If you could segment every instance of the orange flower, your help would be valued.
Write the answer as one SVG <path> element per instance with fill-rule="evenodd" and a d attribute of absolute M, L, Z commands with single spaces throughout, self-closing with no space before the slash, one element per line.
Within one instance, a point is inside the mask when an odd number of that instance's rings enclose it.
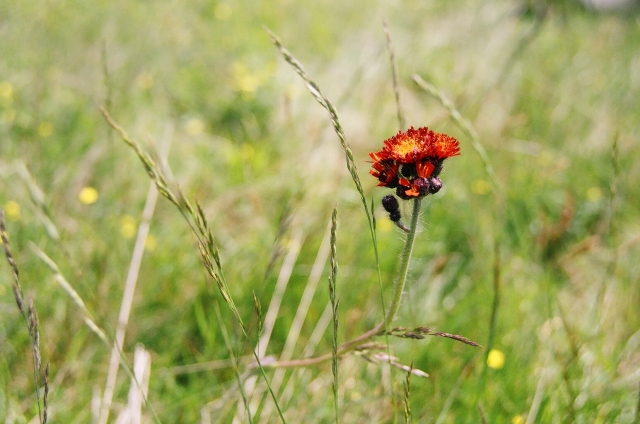
<path fill-rule="evenodd" d="M 379 179 L 379 183 L 378 186 L 391 186 L 395 182 L 395 186 L 397 186 L 397 181 L 398 165 L 395 161 L 387 159 L 379 160 L 374 153 L 370 153 L 370 157 L 374 160 L 370 174 Z"/>
<path fill-rule="evenodd" d="M 411 127 L 405 132 L 400 131 L 394 136 L 384 141 L 384 146 L 381 151 L 368 153 L 373 161 L 370 173 L 380 181 L 378 185 L 396 189 L 396 194 L 404 200 L 434 194 L 442 188 L 442 182 L 438 176 L 441 172 L 444 159 L 460 154 L 459 144 L 456 139 L 445 134 L 431 131 L 426 127 L 415 129 Z"/>

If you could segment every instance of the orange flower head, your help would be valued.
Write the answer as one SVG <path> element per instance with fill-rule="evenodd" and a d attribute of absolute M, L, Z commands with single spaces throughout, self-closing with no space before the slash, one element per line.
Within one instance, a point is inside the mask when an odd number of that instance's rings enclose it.
<path fill-rule="evenodd" d="M 459 143 L 455 138 L 442 133 L 432 133 L 435 139 L 433 142 L 432 153 L 430 154 L 439 159 L 443 160 L 450 157 L 455 156 L 460 154 Z"/>
<path fill-rule="evenodd" d="M 370 174 L 379 179 L 378 185 L 396 189 L 397 195 L 403 199 L 423 197 L 429 194 L 435 194 L 442 186 L 442 182 L 438 176 L 442 170 L 443 160 L 460 154 L 459 143 L 455 138 L 442 133 L 433 132 L 426 127 L 415 129 L 411 127 L 405 132 L 400 131 L 394 136 L 384 141 L 383 149 L 369 154 L 373 162 Z"/>

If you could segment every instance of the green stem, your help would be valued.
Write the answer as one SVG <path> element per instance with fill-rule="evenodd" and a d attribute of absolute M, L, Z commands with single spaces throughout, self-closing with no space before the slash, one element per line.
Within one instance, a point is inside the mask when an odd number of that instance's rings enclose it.
<path fill-rule="evenodd" d="M 390 325 L 395 318 L 399 307 L 407 275 L 415 238 L 421 205 L 421 199 L 417 197 L 414 201 L 413 212 L 410 225 L 401 259 L 401 263 L 395 285 L 395 290 L 392 302 L 384 322 L 385 328 Z"/>

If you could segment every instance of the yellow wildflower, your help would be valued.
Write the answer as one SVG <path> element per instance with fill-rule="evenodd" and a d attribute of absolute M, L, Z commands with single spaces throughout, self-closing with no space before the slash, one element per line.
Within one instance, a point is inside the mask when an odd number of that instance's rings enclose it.
<path fill-rule="evenodd" d="M 39 124 L 37 131 L 38 131 L 38 135 L 43 138 L 49 137 L 53 132 L 53 126 L 50 122 L 46 121 L 43 122 Z"/>
<path fill-rule="evenodd" d="M 19 219 L 21 214 L 21 210 L 20 205 L 16 202 L 12 200 L 9 201 L 4 204 L 4 208 L 6 215 L 10 220 L 15 221 Z"/>
<path fill-rule="evenodd" d="M 98 198 L 98 192 L 95 188 L 88 186 L 83 188 L 82 189 L 79 193 L 79 198 L 80 202 L 87 205 L 92 204 L 96 202 Z"/>
<path fill-rule="evenodd" d="M 148 235 L 145 241 L 145 248 L 146 250 L 151 252 L 152 251 L 157 247 L 157 242 L 156 238 L 152 235 Z"/>
<path fill-rule="evenodd" d="M 602 199 L 602 192 L 600 188 L 596 187 L 592 187 L 587 190 L 586 195 L 588 201 L 592 202 L 596 202 Z"/>
<path fill-rule="evenodd" d="M 151 73 L 144 71 L 138 75 L 136 79 L 136 83 L 139 88 L 143 90 L 147 90 L 151 88 L 153 86 L 154 82 L 154 77 Z"/>
<path fill-rule="evenodd" d="M 120 224 L 121 223 L 120 231 L 124 238 L 129 238 L 133 237 L 136 233 L 137 228 L 135 219 L 131 215 L 126 215 L 121 218 Z"/>
<path fill-rule="evenodd" d="M 486 180 L 482 179 L 477 179 L 479 180 L 475 180 L 472 184 L 472 191 L 476 194 L 481 195 L 485 195 L 489 193 L 491 189 L 491 187 L 490 183 Z"/>
<path fill-rule="evenodd" d="M 203 133 L 205 129 L 205 124 L 201 119 L 197 118 L 191 118 L 186 122 L 185 127 L 186 130 L 189 135 L 196 136 Z"/>
<path fill-rule="evenodd" d="M 503 368 L 505 361 L 505 354 L 501 351 L 496 349 L 492 349 L 489 353 L 487 359 L 487 366 L 494 369 L 499 369 Z"/>
<path fill-rule="evenodd" d="M 514 416 L 511 421 L 512 423 L 513 424 L 525 424 L 525 420 L 522 415 L 516 415 L 518 416 Z"/>
<path fill-rule="evenodd" d="M 6 99 L 7 100 L 11 100 L 12 98 L 14 89 L 12 84 L 6 81 L 2 81 L 1 83 L 0 81 L 0 98 Z"/>

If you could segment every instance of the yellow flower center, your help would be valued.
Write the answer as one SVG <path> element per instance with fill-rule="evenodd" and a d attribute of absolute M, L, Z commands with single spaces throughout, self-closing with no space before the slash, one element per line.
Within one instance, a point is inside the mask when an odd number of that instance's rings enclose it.
<path fill-rule="evenodd" d="M 398 156 L 405 157 L 410 154 L 419 150 L 420 146 L 418 140 L 410 137 L 404 136 L 395 143 L 393 147 L 394 153 L 396 153 Z"/>

